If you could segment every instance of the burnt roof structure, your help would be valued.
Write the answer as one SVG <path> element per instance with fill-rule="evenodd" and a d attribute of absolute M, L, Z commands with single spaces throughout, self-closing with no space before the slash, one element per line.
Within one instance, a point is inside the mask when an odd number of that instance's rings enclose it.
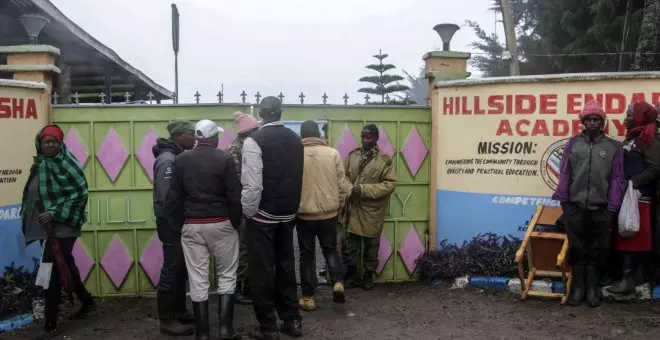
<path fill-rule="evenodd" d="M 117 102 L 124 102 L 128 92 L 132 98 L 139 99 L 148 98 L 150 92 L 154 101 L 172 99 L 173 93 L 154 81 L 124 60 L 110 48 L 100 42 L 73 22 L 48 0 L 1 0 L 0 5 L 0 46 L 23 45 L 33 43 L 19 18 L 27 14 L 36 14 L 47 18 L 50 22 L 46 24 L 38 37 L 38 44 L 55 46 L 62 52 L 55 64 L 62 73 L 54 75 L 53 89 L 62 99 L 59 103 L 70 103 L 69 98 L 76 92 L 81 103 L 99 103 L 104 92 L 106 103 Z M 0 56 L 0 64 L 6 63 L 5 56 Z M 0 74 L 0 78 L 7 78 L 7 75 Z M 111 97 L 106 95 L 112 93 Z"/>

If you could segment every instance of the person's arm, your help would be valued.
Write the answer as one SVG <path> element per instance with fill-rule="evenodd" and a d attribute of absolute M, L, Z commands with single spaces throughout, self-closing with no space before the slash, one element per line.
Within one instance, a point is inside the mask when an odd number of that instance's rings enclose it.
<path fill-rule="evenodd" d="M 241 196 L 241 202 L 244 215 L 249 218 L 254 217 L 257 213 L 259 208 L 263 186 L 263 168 L 262 151 L 257 143 L 253 139 L 248 137 L 244 142 L 242 155 L 243 159 L 243 163 L 241 175 L 241 182 L 243 186 Z"/>
<path fill-rule="evenodd" d="M 643 152 L 645 167 L 643 172 L 632 177 L 633 187 L 636 189 L 643 187 L 655 182 L 660 176 L 660 141 L 654 140 Z"/>
<path fill-rule="evenodd" d="M 383 171 L 382 179 L 380 183 L 368 184 L 360 184 L 360 197 L 374 199 L 379 199 L 391 195 L 394 191 L 396 187 L 397 182 L 396 175 L 394 167 L 392 160 L 387 160 L 385 168 Z"/>
<path fill-rule="evenodd" d="M 623 155 L 624 153 L 622 147 L 615 153 L 614 157 L 611 172 L 608 196 L 608 210 L 612 212 L 618 212 L 621 206 L 626 189 L 626 185 L 624 169 L 624 164 L 623 166 L 624 159 Z"/>
<path fill-rule="evenodd" d="M 154 205 L 163 205 L 166 199 L 172 183 L 174 174 L 174 158 L 163 156 L 156 158 L 154 165 L 154 178 L 153 182 L 154 200 Z"/>
<path fill-rule="evenodd" d="M 560 202 L 561 203 L 567 203 L 569 200 L 569 186 L 571 171 L 570 157 L 572 150 L 572 146 L 574 142 L 574 138 L 571 138 L 564 147 L 562 157 L 560 164 L 559 178 L 559 182 L 555 191 L 552 196 L 552 199 Z"/>
<path fill-rule="evenodd" d="M 223 174 L 226 192 L 228 210 L 231 223 L 237 229 L 240 225 L 242 216 L 241 195 L 241 185 L 236 170 L 236 166 L 232 157 L 228 157 Z"/>
<path fill-rule="evenodd" d="M 346 176 L 345 168 L 339 154 L 336 150 L 334 155 L 335 159 L 335 163 L 338 183 L 339 197 L 339 204 L 340 210 L 344 205 L 346 200 L 351 192 L 352 188 L 352 184 L 348 180 Z"/>
<path fill-rule="evenodd" d="M 181 210 L 183 191 L 184 190 L 181 170 L 177 171 L 176 161 L 171 165 L 172 173 L 169 177 L 169 188 L 166 194 L 165 199 L 163 203 L 163 211 L 166 216 L 164 216 L 170 218 L 175 221 Z"/>

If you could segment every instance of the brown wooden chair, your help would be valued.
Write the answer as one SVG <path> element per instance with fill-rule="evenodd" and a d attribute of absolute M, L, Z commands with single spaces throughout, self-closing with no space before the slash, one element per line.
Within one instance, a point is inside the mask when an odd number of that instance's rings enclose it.
<path fill-rule="evenodd" d="M 515 261 L 518 265 L 518 273 L 521 283 L 521 300 L 525 300 L 529 296 L 561 299 L 562 304 L 566 303 L 572 280 L 570 266 L 567 265 L 566 258 L 568 251 L 568 240 L 565 233 L 536 231 L 537 226 L 545 226 L 550 227 L 555 225 L 558 218 L 562 215 L 561 207 L 547 207 L 540 204 L 527 228 L 525 235 L 519 250 L 517 251 Z M 536 291 L 532 290 L 532 282 L 538 277 L 553 278 L 561 278 L 564 285 L 564 293 L 559 293 Z M 529 270 L 527 278 L 524 277 L 523 258 L 526 252 Z"/>

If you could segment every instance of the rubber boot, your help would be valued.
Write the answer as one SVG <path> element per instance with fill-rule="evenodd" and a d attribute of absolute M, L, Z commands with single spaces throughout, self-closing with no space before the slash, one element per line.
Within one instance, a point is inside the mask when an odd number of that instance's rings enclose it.
<path fill-rule="evenodd" d="M 95 302 L 92 296 L 86 289 L 83 284 L 83 286 L 76 287 L 75 292 L 81 302 L 81 306 L 73 313 L 69 317 L 70 320 L 81 320 L 86 318 L 87 316 L 96 306 Z"/>
<path fill-rule="evenodd" d="M 357 267 L 355 266 L 349 266 L 347 267 L 346 276 L 344 282 L 345 287 L 346 289 L 357 288 L 360 284 L 357 272 Z"/>
<path fill-rule="evenodd" d="M 174 294 L 174 309 L 175 319 L 182 324 L 187 325 L 194 325 L 194 318 L 192 312 L 188 310 L 187 305 L 187 299 L 186 295 L 185 290 L 179 292 Z"/>
<path fill-rule="evenodd" d="M 193 311 L 195 322 L 195 336 L 196 340 L 210 340 L 209 329 L 209 316 L 208 299 L 207 301 L 197 302 L 193 302 Z"/>
<path fill-rule="evenodd" d="M 574 265 L 571 272 L 572 278 L 572 282 L 570 290 L 569 298 L 567 304 L 571 306 L 577 306 L 581 305 L 584 300 L 585 296 L 585 265 Z"/>
<path fill-rule="evenodd" d="M 338 282 L 334 284 L 333 291 L 333 302 L 338 303 L 345 303 L 345 299 L 344 286 L 342 282 Z"/>
<path fill-rule="evenodd" d="M 219 295 L 218 313 L 219 319 L 219 336 L 221 340 L 229 340 L 234 339 L 236 335 L 234 329 L 233 325 L 234 313 L 234 295 Z"/>
<path fill-rule="evenodd" d="M 250 332 L 249 337 L 256 340 L 280 340 L 280 335 L 278 330 L 276 326 L 270 327 L 266 327 L 262 325 L 257 327 L 252 331 Z"/>
<path fill-rule="evenodd" d="M 602 299 L 602 293 L 601 289 L 598 285 L 599 278 L 598 271 L 597 267 L 590 265 L 586 266 L 586 283 L 587 291 L 586 298 L 587 302 L 590 307 L 597 307 L 601 305 Z"/>
<path fill-rule="evenodd" d="M 364 275 L 364 278 L 363 289 L 367 291 L 375 289 L 374 288 L 374 273 L 370 271 L 366 271 Z"/>
<path fill-rule="evenodd" d="M 622 259 L 622 276 L 621 280 L 616 283 L 612 286 L 607 288 L 607 291 L 614 294 L 629 294 L 635 291 L 635 283 L 634 285 L 635 277 L 635 266 L 633 254 L 625 254 Z"/>
<path fill-rule="evenodd" d="M 284 321 L 281 326 L 280 329 L 281 332 L 291 337 L 296 337 L 294 338 L 302 337 L 303 333 L 302 328 L 302 320 L 297 318 L 293 319 Z"/>
<path fill-rule="evenodd" d="M 157 296 L 158 313 L 160 324 L 160 331 L 162 334 L 178 336 L 185 336 L 192 335 L 194 332 L 192 325 L 186 325 L 182 324 L 177 320 L 175 318 L 175 314 L 173 308 L 173 295 L 159 292 Z"/>

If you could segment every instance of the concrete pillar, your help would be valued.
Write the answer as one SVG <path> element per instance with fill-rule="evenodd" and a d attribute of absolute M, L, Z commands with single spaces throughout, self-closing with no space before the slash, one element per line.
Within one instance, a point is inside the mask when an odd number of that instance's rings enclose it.
<path fill-rule="evenodd" d="M 427 101 L 431 97 L 431 93 L 434 88 L 434 84 L 438 81 L 458 80 L 467 78 L 472 74 L 467 71 L 467 62 L 471 56 L 471 53 L 448 51 L 434 51 L 424 54 L 423 59 L 425 62 L 425 73 L 426 77 L 429 81 L 429 88 L 427 97 Z"/>
<path fill-rule="evenodd" d="M 46 86 L 40 97 L 41 105 L 41 112 L 47 112 L 50 120 L 51 114 L 51 95 L 53 88 L 53 73 L 60 73 L 60 69 L 55 66 L 56 57 L 60 55 L 60 50 L 55 47 L 47 45 L 20 45 L 16 46 L 0 46 L 0 54 L 7 55 L 7 65 L 0 65 L 0 72 L 8 72 L 13 74 L 13 79 L 18 80 L 36 82 L 45 84 Z"/>

